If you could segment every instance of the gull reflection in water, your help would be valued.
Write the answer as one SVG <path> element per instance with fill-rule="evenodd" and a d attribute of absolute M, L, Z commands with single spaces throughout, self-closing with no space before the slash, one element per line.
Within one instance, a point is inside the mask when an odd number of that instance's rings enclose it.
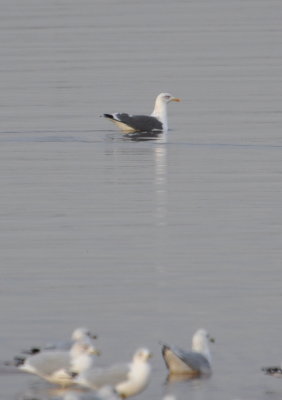
<path fill-rule="evenodd" d="M 155 175 L 155 201 L 156 207 L 155 211 L 156 223 L 157 226 L 163 226 L 167 224 L 167 149 L 165 145 L 167 141 L 168 133 L 164 132 L 149 133 L 143 132 L 141 133 L 136 133 L 123 135 L 123 140 L 127 140 L 139 142 L 152 141 L 154 146 Z"/>
<path fill-rule="evenodd" d="M 29 389 L 25 391 L 22 398 L 26 400 L 90 400 L 118 400 L 120 399 L 111 387 L 106 386 L 97 391 L 85 389 L 79 387 L 75 387 L 61 388 L 43 384 L 44 385 L 32 385 Z"/>
<path fill-rule="evenodd" d="M 192 386 L 197 387 L 199 387 L 200 386 L 202 381 L 210 378 L 210 376 L 193 376 L 186 374 L 169 374 L 166 379 L 166 383 L 169 384 L 171 384 L 179 382 L 189 382 Z"/>
<path fill-rule="evenodd" d="M 153 141 L 159 143 L 165 143 L 167 140 L 167 132 L 153 132 L 155 133 L 149 132 L 141 132 L 137 133 L 133 133 L 123 134 L 122 137 L 123 140 L 127 140 L 139 142 L 146 141 Z"/>
<path fill-rule="evenodd" d="M 154 151 L 155 153 L 155 200 L 156 208 L 155 212 L 156 224 L 158 226 L 163 226 L 167 225 L 167 151 L 166 146 L 160 145 L 155 147 Z"/>

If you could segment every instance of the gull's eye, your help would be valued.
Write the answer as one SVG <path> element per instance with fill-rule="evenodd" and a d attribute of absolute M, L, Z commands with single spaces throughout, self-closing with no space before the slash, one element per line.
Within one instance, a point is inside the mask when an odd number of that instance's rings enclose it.
<path fill-rule="evenodd" d="M 171 96 L 169 95 L 165 95 L 165 99 L 168 99 L 166 100 L 170 99 Z"/>

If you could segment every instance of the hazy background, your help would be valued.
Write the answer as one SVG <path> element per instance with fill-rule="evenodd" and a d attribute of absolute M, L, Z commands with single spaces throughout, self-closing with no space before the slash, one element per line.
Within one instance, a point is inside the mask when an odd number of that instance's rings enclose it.
<path fill-rule="evenodd" d="M 173 393 L 178 400 L 282 399 L 282 381 L 262 375 L 260 367 L 280 363 L 282 359 L 281 336 L 282 151 L 282 2 L 274 0 L 182 0 L 129 1 L 107 0 L 2 0 L 0 19 L 0 81 L 0 244 L 1 248 L 0 279 L 0 361 L 8 360 L 27 346 L 69 336 L 75 327 L 84 325 L 99 333 L 99 346 L 103 352 L 100 363 L 104 365 L 129 359 L 137 347 L 145 345 L 154 352 L 152 383 L 138 398 L 158 400 L 166 393 Z M 210 379 L 165 385 L 166 369 L 160 354 L 160 340 L 190 348 L 192 334 L 200 327 L 206 328 L 217 340 L 212 347 L 214 374 Z M 182 99 L 181 103 L 169 105 L 169 134 L 155 140 L 135 141 L 123 137 L 110 122 L 100 117 L 103 112 L 151 113 L 156 95 L 165 90 Z M 57 396 L 48 384 L 33 376 L 0 370 L 1 395 L 6 399 L 48 399 Z"/>

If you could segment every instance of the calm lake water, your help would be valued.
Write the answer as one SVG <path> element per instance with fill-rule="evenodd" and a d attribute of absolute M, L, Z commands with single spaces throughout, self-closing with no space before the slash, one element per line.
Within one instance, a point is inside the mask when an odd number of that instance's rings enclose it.
<path fill-rule="evenodd" d="M 99 334 L 98 346 L 102 351 L 101 366 L 128 360 L 137 347 L 145 345 L 154 352 L 152 381 L 148 389 L 137 397 L 141 400 L 159 400 L 166 394 L 174 394 L 177 400 L 274 400 L 282 398 L 282 381 L 264 375 L 259 369 L 265 365 L 279 365 L 282 359 L 281 331 L 282 273 L 281 257 L 282 253 L 282 4 L 280 0 L 172 0 L 71 0 L 1 0 L 0 46 L 0 118 L 1 249 L 0 358 L 2 363 L 30 345 L 67 337 L 75 327 L 85 325 Z M 159 340 L 190 349 L 192 334 L 203 326 L 217 339 L 212 348 L 214 374 L 208 379 L 166 383 L 166 369 L 161 356 Z M 110 122 L 100 117 L 103 112 L 151 113 L 156 94 L 165 91 L 183 99 L 181 103 L 169 105 L 169 133 L 152 140 L 134 140 L 122 136 Z M 1 368 L 0 373 L 1 397 L 6 400 L 63 398 L 63 393 L 34 376 L 17 373 Z"/>

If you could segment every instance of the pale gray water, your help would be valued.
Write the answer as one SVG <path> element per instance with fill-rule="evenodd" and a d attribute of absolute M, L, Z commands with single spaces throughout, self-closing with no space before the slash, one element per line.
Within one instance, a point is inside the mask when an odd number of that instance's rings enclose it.
<path fill-rule="evenodd" d="M 4 361 L 28 346 L 67 337 L 76 326 L 85 325 L 100 334 L 99 345 L 103 353 L 100 362 L 106 364 L 129 359 L 137 346 L 146 345 L 154 352 L 152 383 L 138 398 L 156 400 L 170 392 L 179 400 L 282 399 L 282 381 L 263 375 L 259 368 L 265 365 L 279 364 L 282 359 L 281 331 L 282 157 L 282 48 L 282 1 L 236 0 L 79 1 L 1 0 L 0 95 L 1 272 L 0 335 L 0 359 Z M 166 370 L 160 354 L 160 340 L 190 348 L 192 334 L 202 326 L 217 338 L 212 348 L 215 372 L 210 379 L 165 385 Z M 151 113 L 155 96 L 163 90 L 183 99 L 182 103 L 169 105 L 169 132 L 167 140 L 133 141 L 123 138 L 111 123 L 98 116 L 104 112 L 124 111 Z M 51 398 L 60 394 L 50 392 L 50 386 L 30 375 L 8 373 L 5 369 L 0 375 L 1 396 L 6 399 Z"/>

